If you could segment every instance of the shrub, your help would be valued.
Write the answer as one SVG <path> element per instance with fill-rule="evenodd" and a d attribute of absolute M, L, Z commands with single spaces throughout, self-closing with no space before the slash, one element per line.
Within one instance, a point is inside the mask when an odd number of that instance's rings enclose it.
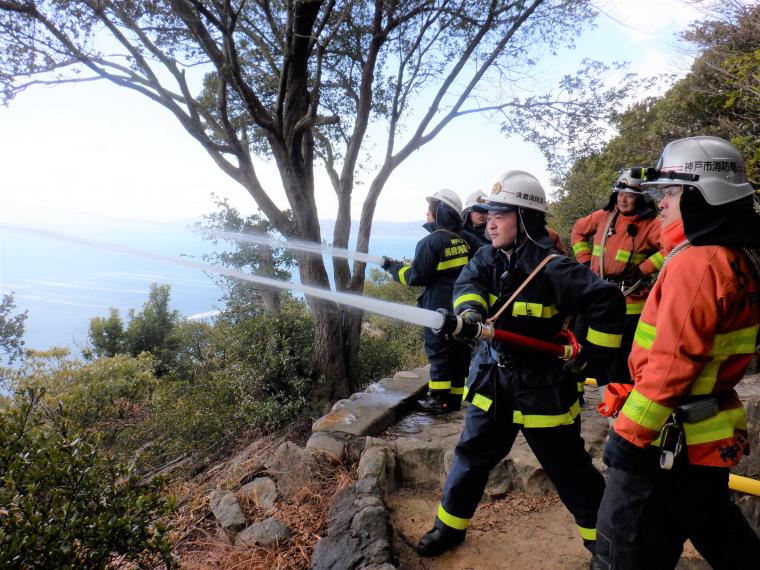
<path fill-rule="evenodd" d="M 48 410 L 55 416 L 59 406 L 66 410 L 66 420 L 71 430 L 80 433 L 99 433 L 101 444 L 113 449 L 124 458 L 136 447 L 141 445 L 140 436 L 136 433 L 143 418 L 149 413 L 150 397 L 158 382 L 153 372 L 155 365 L 153 357 L 145 353 L 136 358 L 125 355 L 104 358 L 88 363 L 68 358 L 70 353 L 67 348 L 55 348 L 47 351 L 29 351 L 23 366 L 16 370 L 9 370 L 6 374 L 9 388 L 20 395 L 32 388 L 40 392 Z"/>
<path fill-rule="evenodd" d="M 183 453 L 199 453 L 222 450 L 225 443 L 246 430 L 255 429 L 272 430 L 311 413 L 309 395 L 314 383 L 311 362 L 313 340 L 311 318 L 303 301 L 285 297 L 279 316 L 261 314 L 257 318 L 239 319 L 237 314 L 224 314 L 201 334 L 197 327 L 188 330 L 194 343 L 191 359 L 186 360 L 185 366 L 194 368 L 192 374 L 186 375 L 193 381 L 162 379 L 152 397 L 152 415 L 145 429 L 154 439 L 153 461 Z"/>
<path fill-rule="evenodd" d="M 413 368 L 426 364 L 426 359 L 423 348 L 421 327 L 376 315 L 367 314 L 366 324 L 361 336 L 357 373 L 360 386 L 404 368 Z M 397 303 L 415 305 L 417 297 L 422 291 L 421 287 L 408 287 L 392 280 L 390 275 L 377 269 L 372 269 L 365 290 L 365 295 Z"/>
<path fill-rule="evenodd" d="M 72 433 L 62 407 L 52 421 L 46 419 L 41 391 L 29 390 L 0 412 L 0 568 L 103 568 L 117 555 L 142 566 L 162 562 L 169 568 L 174 566 L 167 537 L 167 528 L 160 520 L 172 509 L 172 500 L 163 497 L 164 483 L 156 479 L 141 484 L 138 477 L 98 448 L 94 436 L 82 437 Z"/>

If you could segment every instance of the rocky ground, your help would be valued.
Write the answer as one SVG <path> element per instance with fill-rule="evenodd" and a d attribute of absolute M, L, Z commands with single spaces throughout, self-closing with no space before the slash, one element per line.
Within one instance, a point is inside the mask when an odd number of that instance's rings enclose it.
<path fill-rule="evenodd" d="M 519 436 L 511 453 L 491 477 L 484 499 L 474 517 L 465 543 L 451 552 L 432 560 L 419 557 L 413 549 L 419 537 L 430 529 L 440 495 L 440 486 L 431 485 L 435 479 L 420 466 L 426 463 L 421 460 L 412 472 L 413 484 L 386 496 L 392 522 L 394 551 L 398 554 L 399 568 L 414 570 L 463 570 L 509 568 L 514 570 L 543 568 L 577 570 L 588 568 L 591 555 L 584 549 L 571 515 L 565 509 L 523 438 Z M 405 440 L 415 440 L 444 449 L 444 465 L 450 465 L 451 453 L 461 430 L 464 411 L 450 416 L 432 417 L 420 414 L 411 414 L 385 432 L 382 437 L 403 446 L 414 446 Z M 601 455 L 604 438 L 608 428 L 607 420 L 595 412 L 598 397 L 595 387 L 587 387 L 583 416 L 583 434 L 595 464 L 602 470 Z M 678 569 L 709 568 L 690 544 L 686 548 Z"/>
<path fill-rule="evenodd" d="M 182 505 L 191 523 L 181 544 L 187 568 L 286 568 L 386 570 L 402 569 L 580 569 L 588 567 L 590 556 L 584 549 L 573 522 L 523 438 L 519 436 L 509 456 L 494 469 L 464 545 L 436 559 L 419 558 L 414 549 L 419 537 L 430 528 L 464 417 L 464 411 L 435 418 L 410 411 L 410 403 L 426 389 L 427 369 L 400 372 L 335 405 L 330 413 L 315 422 L 305 447 L 281 438 L 254 442 L 239 456 L 209 471 L 195 483 L 194 498 Z M 745 401 L 750 424 L 750 442 L 755 452 L 734 471 L 760 480 L 760 375 L 755 374 L 742 381 L 740 393 Z M 602 471 L 601 453 L 608 428 L 607 420 L 596 413 L 597 389 L 588 385 L 582 416 L 583 434 L 595 464 Z M 737 502 L 757 528 L 760 524 L 760 498 L 736 493 Z M 709 567 L 688 543 L 678 568 L 695 570 Z"/>

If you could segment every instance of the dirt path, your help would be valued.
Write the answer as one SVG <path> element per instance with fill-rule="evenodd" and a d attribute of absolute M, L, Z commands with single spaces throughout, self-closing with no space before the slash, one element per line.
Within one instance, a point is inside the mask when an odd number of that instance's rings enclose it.
<path fill-rule="evenodd" d="M 419 491 L 405 489 L 393 494 L 388 503 L 395 532 L 394 549 L 399 555 L 399 568 L 414 570 L 463 570 L 508 568 L 512 570 L 547 568 L 577 570 L 588 568 L 590 557 L 576 534 L 572 520 L 555 495 L 538 497 L 521 494 L 508 495 L 505 499 L 481 506 L 468 532 L 466 541 L 455 550 L 434 559 L 419 558 L 413 548 L 420 536 L 430 529 L 439 496 Z"/>
<path fill-rule="evenodd" d="M 454 550 L 434 559 L 422 558 L 413 550 L 420 536 L 430 529 L 439 498 L 437 493 L 416 489 L 399 489 L 386 499 L 394 529 L 394 551 L 399 555 L 399 568 L 406 570 L 492 570 L 500 569 L 519 570 L 586 570 L 589 566 L 591 557 L 582 544 L 572 517 L 564 508 L 556 494 L 537 496 L 515 493 L 493 502 L 481 504 L 473 520 L 465 542 Z M 711 568 L 699 556 L 691 545 L 687 544 L 683 557 L 677 568 L 681 570 L 701 570 Z"/>

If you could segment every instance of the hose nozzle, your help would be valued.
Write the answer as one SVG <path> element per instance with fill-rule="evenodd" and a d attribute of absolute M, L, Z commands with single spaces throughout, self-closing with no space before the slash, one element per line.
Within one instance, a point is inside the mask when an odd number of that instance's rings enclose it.
<path fill-rule="evenodd" d="M 440 328 L 432 330 L 437 334 L 448 334 L 460 339 L 470 340 L 489 339 L 493 337 L 493 326 L 477 322 L 470 322 L 466 321 L 459 316 L 453 314 L 443 308 L 438 308 L 437 312 L 443 315 L 443 322 Z"/>

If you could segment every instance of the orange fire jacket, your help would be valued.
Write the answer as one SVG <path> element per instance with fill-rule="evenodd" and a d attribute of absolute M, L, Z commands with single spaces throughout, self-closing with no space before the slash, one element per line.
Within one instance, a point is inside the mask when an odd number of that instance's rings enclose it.
<path fill-rule="evenodd" d="M 692 396 L 716 395 L 719 399 L 719 413 L 711 418 L 684 425 L 689 462 L 697 465 L 731 467 L 748 451 L 746 418 L 742 404 L 733 388 L 742 377 L 755 352 L 758 329 L 758 284 L 742 252 L 719 246 L 692 246 L 678 253 L 669 260 L 655 284 L 639 321 L 629 362 L 634 388 L 614 424 L 615 432 L 638 447 L 658 444 L 660 431 L 674 409 Z"/>
<path fill-rule="evenodd" d="M 582 263 L 591 262 L 590 267 L 595 273 L 600 274 L 600 260 L 604 258 L 604 277 L 615 278 L 631 277 L 636 267 L 646 276 L 658 271 L 662 266 L 665 257 L 660 245 L 660 222 L 655 218 L 643 219 L 636 215 L 627 216 L 619 214 L 607 237 L 602 252 L 602 238 L 610 218 L 615 213 L 602 210 L 598 210 L 576 221 L 571 232 L 571 245 L 577 260 Z M 632 315 L 640 314 L 649 291 L 645 288 L 640 288 L 633 293 L 627 296 L 627 314 Z M 635 227 L 635 235 L 631 236 L 628 230 L 629 225 Z"/>
<path fill-rule="evenodd" d="M 546 230 L 549 236 L 552 243 L 553 248 L 563 255 L 567 255 L 567 250 L 559 234 L 554 230 L 546 226 Z"/>

